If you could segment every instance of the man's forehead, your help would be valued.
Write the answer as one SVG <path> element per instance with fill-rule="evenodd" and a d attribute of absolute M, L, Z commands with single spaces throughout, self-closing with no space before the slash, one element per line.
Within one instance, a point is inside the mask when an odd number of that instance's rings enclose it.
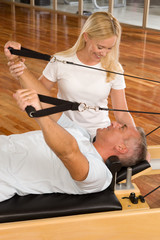
<path fill-rule="evenodd" d="M 130 126 L 129 128 L 128 126 L 128 131 L 133 135 L 138 136 L 136 137 L 140 136 L 140 134 L 136 127 L 134 127 Z"/>

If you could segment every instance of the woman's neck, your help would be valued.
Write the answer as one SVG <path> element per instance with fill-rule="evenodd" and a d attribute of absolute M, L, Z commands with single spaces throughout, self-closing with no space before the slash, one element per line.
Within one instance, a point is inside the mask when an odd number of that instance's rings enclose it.
<path fill-rule="evenodd" d="M 94 60 L 93 61 L 87 53 L 84 47 L 83 49 L 82 49 L 78 51 L 77 51 L 76 55 L 77 53 L 77 59 L 78 57 L 79 61 L 86 65 L 93 66 L 99 63 L 101 61 L 98 62 Z"/>

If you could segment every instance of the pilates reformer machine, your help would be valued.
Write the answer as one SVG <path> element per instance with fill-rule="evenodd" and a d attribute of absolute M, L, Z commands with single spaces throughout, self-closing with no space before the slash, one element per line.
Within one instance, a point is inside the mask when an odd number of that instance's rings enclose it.
<path fill-rule="evenodd" d="M 150 209 L 146 201 L 135 184 L 132 184 L 132 179 L 144 174 L 149 174 L 153 172 L 160 175 L 160 167 L 156 170 L 152 170 L 151 164 L 144 161 L 130 168 L 121 167 L 121 164 L 116 156 L 111 156 L 107 162 L 107 166 L 112 173 L 113 179 L 109 187 L 105 190 L 101 192 L 81 195 L 73 195 L 57 193 L 48 194 L 20 196 L 16 195 L 10 199 L 0 203 L 0 240 L 39 240 L 44 239 L 49 240 L 53 239 L 58 240 L 90 240 L 113 239 L 117 240 L 126 239 L 142 239 L 149 240 L 151 239 L 158 240 L 160 235 L 160 208 Z M 154 159 L 160 166 L 160 146 L 149 146 L 148 149 L 151 155 L 151 163 Z M 77 108 L 87 109 L 86 105 L 72 104 L 62 100 L 59 111 L 65 111 L 64 102 L 69 109 L 77 110 Z M 56 107 L 52 107 L 50 113 L 46 112 L 41 113 L 35 112 L 33 108 L 28 108 L 27 111 L 30 117 L 37 117 L 36 114 L 52 114 Z M 42 101 L 46 101 L 45 97 L 42 96 Z"/>
<path fill-rule="evenodd" d="M 120 163 L 116 157 L 111 157 L 108 161 L 108 166 L 113 175 L 113 179 L 111 185 L 104 191 L 97 193 L 78 195 L 72 195 L 56 193 L 38 195 L 16 196 L 4 202 L 0 203 L 0 240 L 11 240 L 9 239 L 24 240 L 30 239 L 36 240 L 45 239 L 50 240 L 54 239 L 59 240 L 64 240 L 68 239 L 72 240 L 77 239 L 81 239 L 86 240 L 91 239 L 95 240 L 111 238 L 112 239 L 144 239 L 148 240 L 153 239 L 158 240 L 159 238 L 160 208 L 150 209 L 145 199 L 145 196 L 141 196 L 140 192 L 136 185 L 132 184 L 131 179 L 136 177 L 143 174 L 147 174 L 152 171 L 149 163 L 145 161 L 129 169 L 121 168 Z M 151 152 L 157 159 L 157 149 L 152 148 Z M 160 170 L 156 170 L 158 175 L 160 174 Z M 158 147 L 158 156 L 160 151 Z"/>

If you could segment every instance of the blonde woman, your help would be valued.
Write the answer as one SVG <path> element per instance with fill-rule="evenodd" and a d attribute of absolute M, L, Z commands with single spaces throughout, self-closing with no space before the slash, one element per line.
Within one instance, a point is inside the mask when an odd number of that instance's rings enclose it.
<path fill-rule="evenodd" d="M 95 106 L 108 107 L 108 96 L 111 95 L 112 107 L 116 109 L 127 109 L 127 105 L 124 88 L 126 87 L 123 75 L 119 75 L 115 74 L 74 65 L 70 64 L 65 64 L 60 61 L 53 61 L 52 58 L 44 70 L 42 75 L 39 79 L 48 90 L 52 89 L 57 82 L 58 86 L 58 98 L 85 103 L 90 106 Z M 119 49 L 121 34 L 121 27 L 118 21 L 110 13 L 104 12 L 95 12 L 88 18 L 83 27 L 77 41 L 73 47 L 67 50 L 53 55 L 59 60 L 63 60 L 90 67 L 123 73 L 123 69 L 119 61 Z M 73 111 L 68 111 L 64 113 L 72 120 L 76 122 L 87 130 L 90 134 L 92 139 L 96 134 L 97 128 L 103 128 L 110 125 L 109 115 L 108 111 L 101 111 L 97 112 L 91 109 L 83 112 Z M 114 112 L 115 119 L 118 123 L 130 126 L 135 126 L 134 120 L 130 114 L 125 112 Z M 13 76 L 19 77 L 23 72 L 26 66 L 22 63 L 14 64 L 10 62 L 10 71 Z M 8 58 L 9 52 L 7 48 L 14 45 L 9 42 L 5 46 L 5 53 Z M 28 84 L 28 88 L 33 87 Z"/>

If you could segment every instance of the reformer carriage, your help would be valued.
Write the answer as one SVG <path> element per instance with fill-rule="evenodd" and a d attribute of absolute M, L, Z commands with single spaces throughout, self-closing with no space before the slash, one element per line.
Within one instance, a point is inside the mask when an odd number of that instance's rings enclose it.
<path fill-rule="evenodd" d="M 150 209 L 146 201 L 144 202 L 139 198 L 140 192 L 136 185 L 132 185 L 130 181 L 130 176 L 127 176 L 127 168 L 120 169 L 119 163 L 116 158 L 111 158 L 108 166 L 111 170 L 114 177 L 110 186 L 104 192 L 90 194 L 80 195 L 56 194 L 30 195 L 22 197 L 16 196 L 4 202 L 0 203 L 0 239 L 4 240 L 13 239 L 19 240 L 22 239 L 35 239 L 33 240 L 46 239 L 48 240 L 53 239 L 71 239 L 69 240 L 76 239 L 95 239 L 95 240 L 111 238 L 112 239 L 124 239 L 124 234 L 126 239 L 159 239 L 160 209 Z M 151 165 L 146 161 L 132 167 L 132 179 L 142 174 L 150 174 L 151 169 Z M 153 159 L 156 159 L 157 164 L 160 164 L 160 159 L 158 159 L 160 152 L 160 146 L 150 147 L 148 149 L 151 154 L 151 164 Z M 135 204 L 132 198 L 128 199 L 133 191 L 138 200 Z M 117 191 L 115 187 L 115 180 L 119 188 Z M 159 169 L 155 172 L 160 173 Z M 119 183 L 124 186 L 121 188 Z M 126 177 L 129 178 L 126 182 Z"/>

